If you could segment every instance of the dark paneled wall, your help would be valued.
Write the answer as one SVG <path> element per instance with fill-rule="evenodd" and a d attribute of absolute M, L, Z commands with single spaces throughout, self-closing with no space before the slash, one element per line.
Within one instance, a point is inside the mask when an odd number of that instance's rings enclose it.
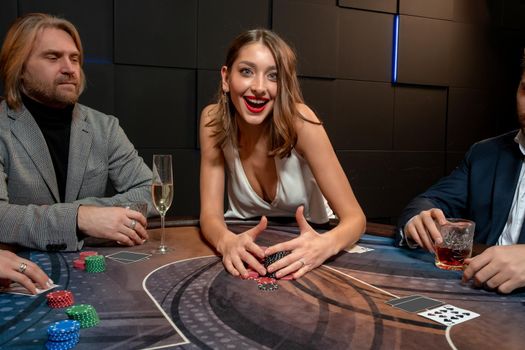
<path fill-rule="evenodd" d="M 149 165 L 153 153 L 172 153 L 175 160 L 175 200 L 171 215 L 198 215 L 199 202 L 198 175 L 199 166 L 198 121 L 200 110 L 213 99 L 219 79 L 219 70 L 229 43 L 237 33 L 249 28 L 260 27 L 272 28 L 284 37 L 298 52 L 300 80 L 306 101 L 323 120 L 340 160 L 369 219 L 392 223 L 407 201 L 454 167 L 472 142 L 516 127 L 514 93 L 520 72 L 519 62 L 525 42 L 525 5 L 519 0 L 486 1 L 477 0 L 253 0 L 248 3 L 244 0 L 50 0 L 3 0 L 0 15 L 0 35 L 4 35 L 10 23 L 18 15 L 30 12 L 47 12 L 66 17 L 76 24 L 83 38 L 86 60 L 87 89 L 81 98 L 81 102 L 118 117 L 129 137 Z M 394 19 L 399 14 L 399 46 L 397 83 L 392 83 Z"/>

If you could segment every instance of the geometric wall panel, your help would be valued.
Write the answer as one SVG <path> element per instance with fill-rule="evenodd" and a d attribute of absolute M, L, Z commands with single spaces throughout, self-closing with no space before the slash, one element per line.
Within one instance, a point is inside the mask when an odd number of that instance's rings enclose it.
<path fill-rule="evenodd" d="M 339 49 L 338 70 L 337 74 L 338 78 L 391 82 L 392 57 L 392 35 L 394 17 L 389 14 L 371 12 L 346 9 L 339 10 L 339 38 L 338 45 Z"/>
<path fill-rule="evenodd" d="M 338 8 L 333 5 L 322 4 L 293 0 L 273 1 L 273 29 L 296 51 L 298 59 L 298 71 L 300 75 L 316 77 L 336 77 L 338 32 L 337 20 Z"/>
<path fill-rule="evenodd" d="M 416 17 L 408 16 L 400 16 L 399 44 L 398 65 L 398 82 L 402 83 L 445 86 L 449 83 L 449 67 L 451 32 L 451 22 L 447 21 Z"/>
<path fill-rule="evenodd" d="M 394 146 L 395 150 L 430 151 L 444 151 L 446 133 L 447 91 L 445 88 L 427 88 L 419 87 L 397 86 L 395 90 Z"/>
<path fill-rule="evenodd" d="M 397 13 L 397 0 L 377 0 L 373 1 L 365 0 L 338 0 L 338 5 L 342 7 L 354 8 L 359 9 L 375 11 L 391 13 Z"/>
<path fill-rule="evenodd" d="M 200 0 L 198 11 L 198 68 L 213 69 L 218 70 L 224 63 L 228 47 L 231 41 L 241 33 L 247 30 L 258 28 L 269 28 L 270 18 L 270 0 L 251 0 L 247 6 L 246 0 L 231 0 L 227 1 L 207 0 Z M 250 7 L 248 12 L 246 6 Z"/>
<path fill-rule="evenodd" d="M 191 70 L 167 68 L 116 65 L 116 108 L 117 114 L 127 134 L 137 148 L 194 148 L 196 143 L 195 94 L 195 72 Z"/>
<path fill-rule="evenodd" d="M 79 32 L 81 38 L 86 60 L 101 61 L 108 63 L 112 62 L 113 54 L 113 2 L 105 0 L 78 0 L 74 1 L 64 0 L 43 1 L 37 0 L 24 0 L 19 2 L 19 13 L 20 15 L 32 12 L 38 12 L 49 13 L 66 19 L 73 23 Z M 2 12 L 3 10 L 3 0 L 2 1 Z"/>
<path fill-rule="evenodd" d="M 390 150 L 392 146 L 392 137 L 394 102 L 394 88 L 388 83 L 346 80 L 337 80 L 335 91 L 335 114 L 326 117 L 327 129 L 332 138 L 332 142 L 337 149 L 366 150 Z"/>
<path fill-rule="evenodd" d="M 197 0 L 174 1 L 170 0 L 115 0 L 115 62 L 120 63 L 171 67 L 196 68 L 197 26 L 197 14 L 198 4 Z"/>
<path fill-rule="evenodd" d="M 94 64 L 86 63 L 83 68 L 85 73 L 86 81 L 85 89 L 80 97 L 79 102 L 106 114 L 115 115 L 115 85 L 114 64 Z"/>
<path fill-rule="evenodd" d="M 417 0 L 399 0 L 399 13 L 404 14 L 416 16 L 434 18 L 439 19 L 452 20 L 454 16 L 454 4 L 456 0 L 423 0 L 425 1 Z M 465 0 L 458 0 L 463 1 Z"/>

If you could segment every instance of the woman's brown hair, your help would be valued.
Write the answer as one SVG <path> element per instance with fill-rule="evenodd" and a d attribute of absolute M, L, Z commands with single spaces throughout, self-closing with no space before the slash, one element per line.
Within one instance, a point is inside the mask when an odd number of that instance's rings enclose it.
<path fill-rule="evenodd" d="M 225 63 L 229 73 L 242 47 L 257 42 L 261 43 L 269 49 L 275 59 L 277 71 L 277 94 L 271 117 L 269 128 L 270 151 L 268 156 L 278 156 L 282 158 L 289 156 L 297 141 L 297 135 L 294 125 L 295 118 L 300 118 L 309 121 L 300 114 L 297 108 L 297 104 L 304 103 L 296 73 L 296 55 L 289 45 L 275 33 L 266 29 L 255 29 L 244 32 L 234 39 L 228 50 Z M 232 142 L 233 146 L 238 146 L 237 134 L 238 130 L 235 115 L 236 111 L 228 93 L 224 93 L 220 83 L 217 99 L 217 106 L 210 111 L 216 116 L 205 126 L 214 128 L 213 136 L 217 138 L 216 147 L 222 147 L 228 142 Z"/>

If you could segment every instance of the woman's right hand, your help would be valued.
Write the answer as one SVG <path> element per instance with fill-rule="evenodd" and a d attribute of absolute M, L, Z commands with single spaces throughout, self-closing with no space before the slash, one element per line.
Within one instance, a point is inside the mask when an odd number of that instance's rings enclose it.
<path fill-rule="evenodd" d="M 36 264 L 26 259 L 22 258 L 11 252 L 6 250 L 0 250 L 0 279 L 17 282 L 28 290 L 33 294 L 37 294 L 37 286 L 42 289 L 46 289 L 51 287 L 52 282 L 43 270 Z"/>
<path fill-rule="evenodd" d="M 254 227 L 242 233 L 238 234 L 229 231 L 224 235 L 217 245 L 217 250 L 222 256 L 223 263 L 227 271 L 234 276 L 241 276 L 244 278 L 248 278 L 248 272 L 244 263 L 248 265 L 262 276 L 266 275 L 266 270 L 259 260 L 264 258 L 264 250 L 254 242 L 257 236 L 267 228 L 267 219 L 263 216 L 258 224 Z"/>

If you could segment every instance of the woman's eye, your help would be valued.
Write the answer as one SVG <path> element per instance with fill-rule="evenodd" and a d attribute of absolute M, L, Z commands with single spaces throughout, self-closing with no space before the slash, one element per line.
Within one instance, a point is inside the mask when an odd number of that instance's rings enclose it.
<path fill-rule="evenodd" d="M 251 75 L 251 70 L 248 68 L 241 68 L 240 71 L 242 75 L 247 76 Z"/>
<path fill-rule="evenodd" d="M 268 74 L 268 79 L 272 81 L 277 81 L 278 74 L 276 73 L 278 72 L 273 72 Z"/>

